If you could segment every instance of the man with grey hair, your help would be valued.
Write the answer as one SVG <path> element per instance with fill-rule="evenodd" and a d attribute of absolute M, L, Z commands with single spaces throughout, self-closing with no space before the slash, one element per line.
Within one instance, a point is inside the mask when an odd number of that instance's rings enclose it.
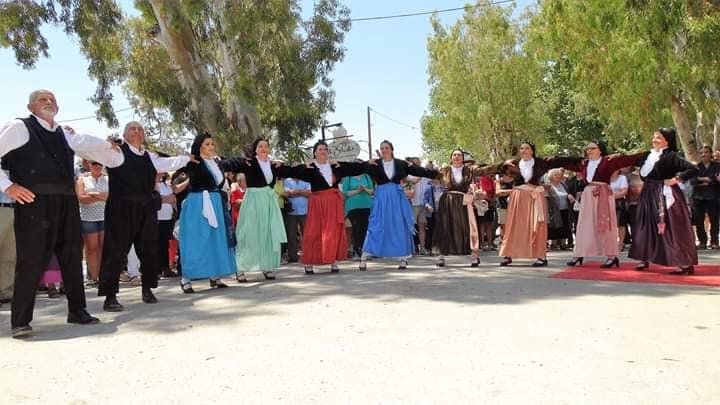
<path fill-rule="evenodd" d="M 75 152 L 84 157 L 87 150 L 93 147 L 93 137 L 86 135 L 75 135 L 69 127 L 62 128 L 55 122 L 58 106 L 54 94 L 47 90 L 36 90 L 30 95 L 27 107 L 31 114 L 26 118 L 13 120 L 0 127 L 0 190 L 14 200 L 14 229 L 17 255 L 11 314 L 12 337 L 18 338 L 30 335 L 36 290 L 41 277 L 54 254 L 58 258 L 68 302 L 68 323 L 88 324 L 97 323 L 98 319 L 90 315 L 86 310 L 82 268 L 82 244 L 78 203 L 74 188 L 73 160 Z"/>
<path fill-rule="evenodd" d="M 99 296 L 105 296 L 104 311 L 118 312 L 123 310 L 123 306 L 118 302 L 119 280 L 124 260 L 133 244 L 141 263 L 142 299 L 144 303 L 157 303 L 151 289 L 157 287 L 159 270 L 158 231 L 157 211 L 160 207 L 160 198 L 155 192 L 155 180 L 157 172 L 171 172 L 186 166 L 190 160 L 190 156 L 168 157 L 160 157 L 144 149 L 145 134 L 143 126 L 139 122 L 131 121 L 125 127 L 123 133 L 124 143 L 118 147 L 114 143 L 97 138 L 89 159 L 102 163 L 107 168 L 109 176 L 109 195 L 106 203 L 105 220 L 105 234 L 103 247 L 99 291 Z"/>

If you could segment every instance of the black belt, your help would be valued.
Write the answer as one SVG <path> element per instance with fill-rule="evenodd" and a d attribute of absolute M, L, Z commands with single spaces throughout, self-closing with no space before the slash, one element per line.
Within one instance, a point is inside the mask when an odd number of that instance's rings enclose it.
<path fill-rule="evenodd" d="M 0 207 L 14 208 L 15 207 L 15 203 L 0 203 Z"/>

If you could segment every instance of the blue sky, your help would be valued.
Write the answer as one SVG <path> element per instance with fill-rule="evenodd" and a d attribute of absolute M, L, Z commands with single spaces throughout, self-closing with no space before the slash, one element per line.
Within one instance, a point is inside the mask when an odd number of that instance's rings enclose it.
<path fill-rule="evenodd" d="M 350 134 L 356 134 L 356 140 L 367 139 L 367 106 L 400 122 L 416 128 L 410 128 L 373 113 L 371 117 L 374 148 L 383 139 L 392 140 L 399 156 L 420 155 L 423 149 L 419 122 L 428 105 L 427 57 L 426 42 L 430 32 L 429 15 L 390 20 L 355 22 L 346 37 L 345 45 L 347 49 L 344 61 L 337 65 L 333 74 L 336 97 L 336 111 L 327 114 L 327 120 L 332 123 L 342 122 Z M 34 70 L 26 71 L 16 64 L 12 51 L 0 48 L 0 73 L 4 97 L 0 98 L 0 109 L 3 121 L 26 115 L 27 95 L 36 88 L 49 88 L 55 92 L 61 109 L 58 120 L 92 116 L 96 110 L 88 99 L 94 93 L 95 83 L 87 77 L 87 62 L 80 53 L 75 39 L 64 34 L 60 28 L 48 28 L 44 30 L 50 45 L 50 58 L 41 59 Z M 459 7 L 467 2 L 460 0 L 344 0 L 355 18 L 407 13 Z M 93 118 L 71 123 L 77 131 L 104 137 L 114 131 Z M 114 107 L 119 110 L 130 105 L 119 88 L 115 93 Z M 458 11 L 441 14 L 444 24 L 452 24 L 463 12 Z M 133 118 L 132 112 L 122 112 L 117 115 L 121 125 Z M 120 0 L 126 12 L 134 13 L 131 0 Z M 518 0 L 516 12 L 531 4 L 534 0 Z M 313 0 L 302 0 L 303 7 L 309 8 Z M 361 143 L 364 150 L 368 146 Z"/>

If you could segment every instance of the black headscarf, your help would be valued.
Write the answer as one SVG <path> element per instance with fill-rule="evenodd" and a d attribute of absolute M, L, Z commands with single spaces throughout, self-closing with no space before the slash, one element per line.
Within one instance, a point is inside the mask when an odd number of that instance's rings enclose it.
<path fill-rule="evenodd" d="M 251 144 L 246 146 L 245 149 L 245 153 L 246 157 L 251 158 L 253 158 L 257 156 L 257 152 L 256 151 L 258 146 L 260 142 L 267 142 L 269 146 L 269 141 L 265 138 L 260 137 L 262 138 L 258 138 Z"/>
<path fill-rule="evenodd" d="M 315 158 L 316 152 L 319 146 L 323 145 L 327 147 L 329 150 L 329 147 L 326 141 L 322 140 L 320 140 L 316 142 L 313 147 L 313 158 Z"/>
<path fill-rule="evenodd" d="M 191 154 L 196 158 L 200 158 L 200 150 L 201 146 L 205 139 L 212 138 L 212 136 L 207 132 L 203 132 L 205 133 L 199 134 L 195 137 L 191 146 Z"/>
<path fill-rule="evenodd" d="M 672 151 L 676 152 L 678 151 L 676 137 L 677 139 L 677 132 L 675 128 L 661 128 L 657 130 L 666 140 L 668 143 L 668 149 Z"/>
<path fill-rule="evenodd" d="M 608 155 L 608 151 L 607 146 L 604 142 L 598 139 L 594 139 L 596 140 L 592 140 L 588 143 L 593 143 L 597 145 L 600 151 L 601 156 L 605 156 Z"/>

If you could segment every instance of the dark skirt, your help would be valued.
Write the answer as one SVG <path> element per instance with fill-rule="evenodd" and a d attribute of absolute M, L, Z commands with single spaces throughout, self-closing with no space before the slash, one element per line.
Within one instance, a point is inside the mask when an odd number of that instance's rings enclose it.
<path fill-rule="evenodd" d="M 629 221 L 629 215 L 627 207 L 626 199 L 616 199 L 615 202 L 616 211 L 617 225 L 619 227 L 624 227 L 628 225 Z"/>
<path fill-rule="evenodd" d="M 469 224 L 467 207 L 463 205 L 463 194 L 449 193 L 446 192 L 441 195 L 435 215 L 435 225 L 433 235 L 433 249 L 443 255 L 468 255 L 471 253 Z"/>
<path fill-rule="evenodd" d="M 672 186 L 672 194 L 675 200 L 669 210 L 665 208 L 664 199 L 662 195 L 663 183 L 654 181 L 646 181 L 644 185 L 636 211 L 632 230 L 633 235 L 629 258 L 665 266 L 681 267 L 694 265 L 698 263 L 698 259 L 689 211 L 684 195 L 677 185 Z M 661 235 L 658 231 L 660 218 L 660 208 L 664 211 L 665 230 Z"/>

